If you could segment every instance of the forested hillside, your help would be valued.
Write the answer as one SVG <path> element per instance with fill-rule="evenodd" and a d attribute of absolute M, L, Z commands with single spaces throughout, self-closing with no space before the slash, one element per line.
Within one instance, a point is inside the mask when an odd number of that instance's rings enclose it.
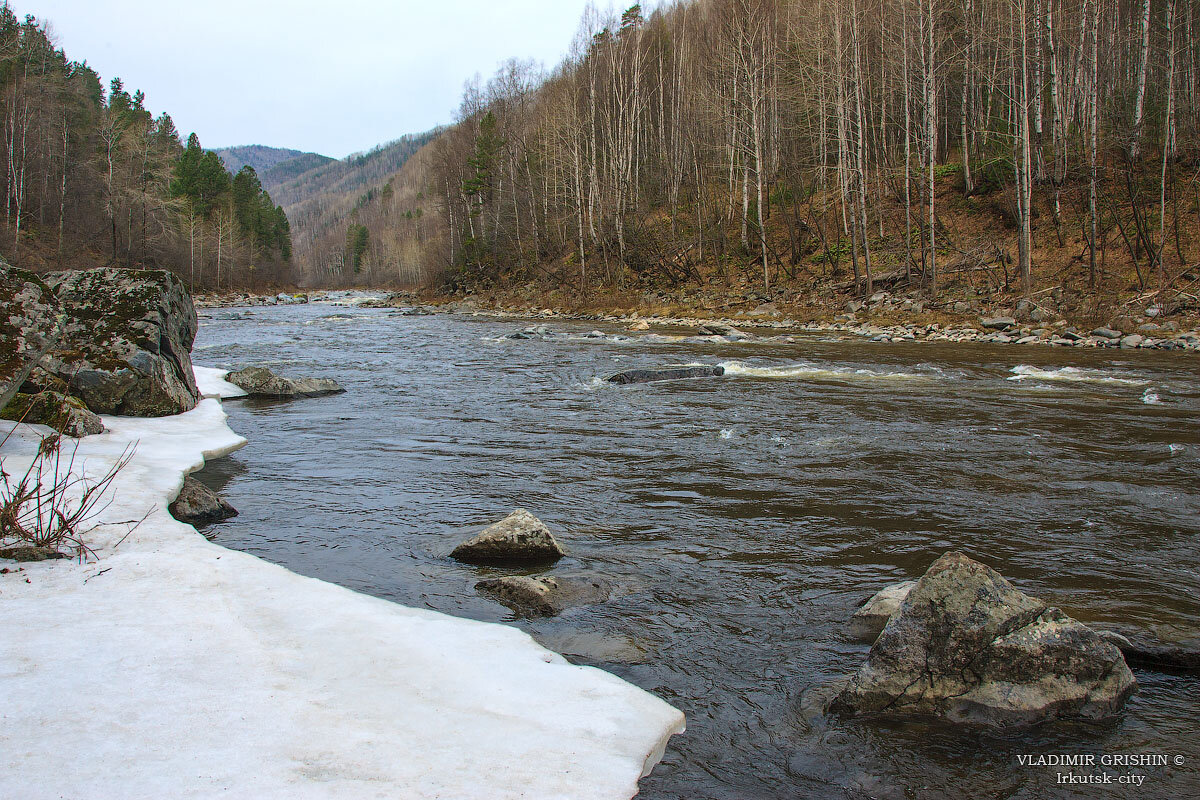
<path fill-rule="evenodd" d="M 45 27 L 31 16 L 20 22 L 6 5 L 0 12 L 0 116 L 4 124 L 0 152 L 6 192 L 6 223 L 0 236 L 0 248 L 11 263 L 37 270 L 89 266 L 100 264 L 172 269 L 195 289 L 292 283 L 288 222 L 249 168 L 231 177 L 215 154 L 205 153 L 194 133 L 185 147 L 169 114 L 152 115 L 140 90 L 131 93 L 114 77 L 105 90 L 99 75 L 84 62 L 71 61 L 47 35 Z"/>
<path fill-rule="evenodd" d="M 353 259 L 361 238 L 350 225 L 367 225 L 361 269 L 386 275 L 401 253 L 419 251 L 426 279 L 448 285 L 495 286 L 533 279 L 586 294 L 606 288 L 704 283 L 798 289 L 849 281 L 860 291 L 906 283 L 937 297 L 950 285 L 990 294 L 1000 290 L 1026 294 L 1052 286 L 1090 293 L 1157 289 L 1194 278 L 1188 270 L 1200 257 L 1197 235 L 1200 100 L 1197 96 L 1197 2 L 1190 0 L 699 0 L 670 4 L 647 16 L 636 4 L 618 17 L 587 15 L 568 59 L 549 76 L 516 61 L 464 95 L 458 124 L 441 134 L 387 197 L 367 198 L 341 226 L 343 249 Z M 393 244 L 373 251 L 371 244 L 386 236 Z M 420 212 L 425 224 L 412 227 L 410 215 Z"/>
<path fill-rule="evenodd" d="M 409 135 L 361 154 L 356 154 L 339 161 L 330 161 L 270 185 L 272 194 L 284 209 L 293 227 L 296 263 L 305 281 L 317 285 L 368 283 L 371 276 L 362 274 L 364 253 L 379 253 L 371 263 L 379 268 L 379 282 L 397 283 L 396 256 L 391 251 L 385 256 L 360 226 L 360 210 L 378 200 L 393 200 L 395 177 L 415 154 L 436 135 L 437 130 L 421 134 Z M 348 241 L 358 236 L 357 259 L 350 251 Z M 376 226 L 376 241 L 383 235 L 385 226 Z M 274 168 L 283 169 L 296 162 L 286 160 Z"/>
<path fill-rule="evenodd" d="M 261 145 L 247 145 L 214 149 L 226 168 L 231 174 L 235 174 L 246 166 L 251 166 L 260 175 L 270 168 L 282 162 L 287 161 L 306 154 L 302 151 L 284 148 L 278 148 Z"/>
<path fill-rule="evenodd" d="M 269 192 L 277 192 L 280 186 L 310 171 L 334 162 L 333 158 L 315 153 L 283 148 L 277 148 L 260 145 L 251 145 L 215 149 L 215 151 L 231 174 L 236 174 L 247 165 L 254 169 L 265 189 Z"/>

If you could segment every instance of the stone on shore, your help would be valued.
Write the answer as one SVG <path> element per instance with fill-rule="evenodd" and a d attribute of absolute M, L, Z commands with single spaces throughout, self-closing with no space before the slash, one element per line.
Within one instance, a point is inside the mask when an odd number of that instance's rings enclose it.
<path fill-rule="evenodd" d="M 240 370 L 228 373 L 224 379 L 246 391 L 248 396 L 283 399 L 310 397 L 342 393 L 346 390 L 331 379 L 319 378 L 288 378 L 277 375 L 266 367 L 246 367 Z"/>
<path fill-rule="evenodd" d="M 128 416 L 168 416 L 191 410 L 199 400 L 191 368 L 190 351 L 197 329 L 197 316 L 189 294 L 178 278 L 168 272 L 109 268 L 53 273 L 40 279 L 26 272 L 0 264 L 0 316 L 7 314 L 3 339 L 13 337 L 0 352 L 4 379 L 38 353 L 47 342 L 53 343 L 24 383 L 29 391 L 52 390 L 78 397 L 95 413 Z"/>
<path fill-rule="evenodd" d="M 602 602 L 611 594 L 611 586 L 608 582 L 581 576 L 560 577 L 506 576 L 500 578 L 483 580 L 476 584 L 476 588 L 490 595 L 519 614 L 527 616 L 556 616 L 571 607 Z"/>
<path fill-rule="evenodd" d="M 61 338 L 41 366 L 73 395 L 80 397 L 94 413 L 127 416 L 169 416 L 193 409 L 199 399 L 190 358 L 198 323 L 191 297 L 180 280 L 170 272 L 105 268 L 48 275 L 47 282 L 58 298 L 66 319 Z"/>
<path fill-rule="evenodd" d="M 58 300 L 43 280 L 33 273 L 11 267 L 0 257 L 0 390 L 19 377 L 20 372 L 44 349 L 52 343 L 57 333 L 59 308 Z"/>
<path fill-rule="evenodd" d="M 238 512 L 227 502 L 198 480 L 189 475 L 184 478 L 183 486 L 176 498 L 169 506 L 169 511 L 176 520 L 196 526 L 214 523 L 236 516 Z"/>
<path fill-rule="evenodd" d="M 100 417 L 86 408 L 79 399 L 51 391 L 46 391 L 33 395 L 18 393 L 0 412 L 0 418 L 32 424 L 45 425 L 64 435 L 75 438 L 103 433 L 105 429 Z"/>
<path fill-rule="evenodd" d="M 517 509 L 504 519 L 486 528 L 478 534 L 457 546 L 451 553 L 451 557 L 464 562 L 479 564 L 514 564 L 551 563 L 563 557 L 565 552 L 548 528 L 534 516 L 524 509 Z"/>
<path fill-rule="evenodd" d="M 724 375 L 725 369 L 720 366 L 700 365 L 702 366 L 687 366 L 629 370 L 612 375 L 606 378 L 607 382 L 626 385 L 669 380 L 709 377 L 718 377 Z"/>
<path fill-rule="evenodd" d="M 985 318 L 981 319 L 981 323 L 984 328 L 998 330 L 1005 330 L 1017 326 L 1016 318 L 1004 316 L 1005 317 L 999 317 Z"/>
<path fill-rule="evenodd" d="M 1090 628 L 1018 590 L 993 569 L 953 551 L 938 559 L 908 594 L 873 645 L 866 662 L 831 702 L 830 711 L 853 714 L 927 714 L 956 722 L 1005 728 L 1029 726 L 1057 719 L 1101 719 L 1117 715 L 1137 684 L 1118 648 Z"/>

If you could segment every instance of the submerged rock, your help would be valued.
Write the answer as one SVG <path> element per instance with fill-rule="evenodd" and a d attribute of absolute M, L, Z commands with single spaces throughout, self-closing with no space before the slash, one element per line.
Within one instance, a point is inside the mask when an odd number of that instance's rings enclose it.
<path fill-rule="evenodd" d="M 929 714 L 957 722 L 1003 727 L 1028 726 L 1056 719 L 1100 719 L 1117 714 L 1137 685 L 1118 648 L 1090 628 L 1018 590 L 993 569 L 953 551 L 939 558 L 907 595 L 874 644 L 866 662 L 831 702 L 830 711 L 855 714 L 874 713 Z"/>
<path fill-rule="evenodd" d="M 266 367 L 246 367 L 240 370 L 228 373 L 225 380 L 239 387 L 253 397 L 284 398 L 311 397 L 342 393 L 346 390 L 331 379 L 319 378 L 288 378 L 277 375 Z"/>
<path fill-rule="evenodd" d="M 1181 672 L 1200 672 L 1200 640 L 1195 639 L 1166 642 L 1148 633 L 1124 628 L 1097 627 L 1098 633 L 1121 650 L 1127 664 L 1156 671 Z"/>
<path fill-rule="evenodd" d="M 32 424 L 46 425 L 64 435 L 75 438 L 103 433 L 105 428 L 99 416 L 89 410 L 76 398 L 50 391 L 45 391 L 35 395 L 17 393 L 11 402 L 0 411 L 0 418 Z"/>
<path fill-rule="evenodd" d="M 556 616 L 569 607 L 603 602 L 611 594 L 611 586 L 608 582 L 581 576 L 559 577 L 504 576 L 500 578 L 483 580 L 476 584 L 476 588 L 493 596 L 502 603 L 520 614 L 531 616 Z"/>
<path fill-rule="evenodd" d="M 906 581 L 889 585 L 875 594 L 851 616 L 851 624 L 856 634 L 873 641 L 883 629 L 889 620 L 896 612 L 917 581 Z"/>
<path fill-rule="evenodd" d="M 177 497 L 169 506 L 170 513 L 177 520 L 196 526 L 209 524 L 237 516 L 237 510 L 198 480 L 189 475 L 184 478 L 183 485 Z"/>
<path fill-rule="evenodd" d="M 710 377 L 718 377 L 724 375 L 725 369 L 720 366 L 700 365 L 702 366 L 685 366 L 629 370 L 609 376 L 606 381 L 611 383 L 622 384 L 636 384 L 656 381 Z"/>
<path fill-rule="evenodd" d="M 566 553 L 546 526 L 534 516 L 524 509 L 517 509 L 505 519 L 488 527 L 453 550 L 450 556 L 461 561 L 480 564 L 520 564 L 553 562 L 563 557 Z"/>
<path fill-rule="evenodd" d="M 700 326 L 697 330 L 697 333 L 702 336 L 717 336 L 729 338 L 740 339 L 750 338 L 750 335 L 730 325 L 719 323 L 708 323 Z"/>

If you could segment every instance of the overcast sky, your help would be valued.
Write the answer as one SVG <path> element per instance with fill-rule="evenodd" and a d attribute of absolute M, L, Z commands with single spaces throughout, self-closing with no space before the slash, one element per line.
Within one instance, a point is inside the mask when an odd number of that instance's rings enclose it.
<path fill-rule="evenodd" d="M 9 0 L 19 18 L 29 13 L 49 22 L 68 58 L 87 61 L 107 83 L 114 75 L 122 78 L 128 91 L 143 90 L 151 112 L 170 112 L 183 136 L 195 130 L 205 147 L 259 144 L 315 151 L 338 158 L 452 120 L 464 82 L 478 72 L 486 79 L 507 58 L 535 59 L 551 69 L 563 58 L 574 36 L 587 0 L 334 0 L 200 0 Z"/>

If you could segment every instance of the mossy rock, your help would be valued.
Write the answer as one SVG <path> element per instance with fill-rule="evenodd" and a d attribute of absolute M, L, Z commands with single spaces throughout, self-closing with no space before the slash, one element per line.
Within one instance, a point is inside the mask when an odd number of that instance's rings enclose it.
<path fill-rule="evenodd" d="M 14 363 L 14 375 L 22 362 L 37 352 L 38 333 L 48 329 L 56 342 L 26 381 L 27 391 L 52 390 L 76 396 L 94 413 L 134 416 L 167 416 L 192 409 L 199 399 L 189 354 L 199 325 L 191 298 L 180 280 L 169 272 L 106 268 L 49 274 L 44 281 L 22 271 L 0 265 L 0 318 L 9 326 L 3 331 L 20 339 L 0 352 L 0 359 Z M 41 291 L 37 305 L 19 302 Z M 14 316 L 11 310 L 20 304 L 24 314 Z M 12 298 L 5 309 L 5 297 Z"/>
<path fill-rule="evenodd" d="M 35 395 L 18 393 L 8 405 L 0 411 L 0 418 L 24 423 L 45 425 L 64 435 L 76 438 L 103 433 L 105 429 L 99 416 L 90 411 L 78 398 L 68 396 L 52 391 L 44 391 Z"/>
<path fill-rule="evenodd" d="M 39 277 L 31 272 L 11 267 L 0 257 L 0 388 L 6 386 L 42 349 L 53 337 L 58 326 L 60 310 L 59 302 L 50 287 Z"/>

